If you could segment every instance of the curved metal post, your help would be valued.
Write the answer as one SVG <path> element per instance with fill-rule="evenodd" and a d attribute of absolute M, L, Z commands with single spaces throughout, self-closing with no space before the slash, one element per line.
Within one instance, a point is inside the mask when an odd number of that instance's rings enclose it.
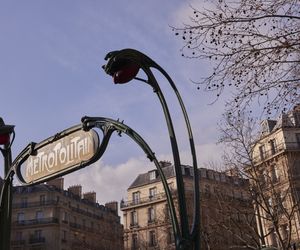
<path fill-rule="evenodd" d="M 188 116 L 182 99 L 174 83 L 169 75 L 160 66 L 147 56 L 137 50 L 129 49 L 124 49 L 120 51 L 115 51 L 108 53 L 105 59 L 109 59 L 108 63 L 103 67 L 107 74 L 115 76 L 116 72 L 122 71 L 122 67 L 133 65 L 135 65 L 143 69 L 149 80 L 145 80 L 134 76 L 133 78 L 144 82 L 150 85 L 157 94 L 162 105 L 167 124 L 171 143 L 178 186 L 179 204 L 179 211 L 181 223 L 182 237 L 187 241 L 193 240 L 194 245 L 194 249 L 200 249 L 200 233 L 199 235 L 200 227 L 200 201 L 199 180 L 196 153 L 193 136 Z M 188 133 L 193 164 L 194 178 L 194 217 L 191 231 L 189 234 L 188 227 L 186 204 L 184 191 L 183 176 L 182 178 L 180 159 L 177 143 L 171 117 L 169 112 L 168 107 L 162 92 L 150 68 L 155 68 L 166 77 L 175 93 L 181 107 L 186 125 Z M 188 242 L 182 242 L 179 246 L 183 249 L 190 249 Z M 127 81 L 131 80 L 129 77 Z M 121 82 L 125 83 L 126 81 Z"/>
<path fill-rule="evenodd" d="M 5 144 L 4 149 L 1 149 L 4 159 L 4 175 L 5 173 L 4 183 L 2 187 L 0 199 L 0 215 L 1 213 L 0 220 L 0 250 L 9 250 L 10 248 L 11 223 L 11 216 L 12 210 L 11 206 L 12 202 L 12 189 L 13 177 L 14 173 L 11 169 L 12 158 L 11 155 L 11 150 L 10 145 L 6 145 Z"/>
<path fill-rule="evenodd" d="M 102 130 L 104 135 L 103 142 L 100 147 L 100 151 L 104 152 L 107 146 L 109 138 L 114 131 L 118 133 L 124 133 L 136 142 L 141 148 L 150 160 L 153 161 L 157 169 L 163 185 L 166 194 L 167 202 L 169 207 L 172 225 L 176 241 L 181 243 L 182 239 L 180 235 L 179 224 L 176 215 L 175 208 L 172 197 L 166 178 L 160 165 L 154 153 L 148 145 L 141 136 L 132 129 L 126 125 L 118 121 L 113 120 L 108 118 L 100 117 L 82 117 L 83 128 L 87 130 L 96 127 Z M 101 157 L 103 153 L 100 153 L 95 161 Z"/>

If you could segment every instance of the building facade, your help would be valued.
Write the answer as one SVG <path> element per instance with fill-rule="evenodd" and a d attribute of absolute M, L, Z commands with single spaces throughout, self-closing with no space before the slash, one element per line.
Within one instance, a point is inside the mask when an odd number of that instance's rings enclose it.
<path fill-rule="evenodd" d="M 118 213 L 118 206 L 117 202 L 108 203 L 104 206 L 100 205 L 96 202 L 96 192 L 91 192 L 82 194 L 82 188 L 80 185 L 69 187 L 67 191 L 63 189 L 63 178 L 59 178 L 47 183 L 29 187 L 25 187 L 19 186 L 14 188 L 12 219 L 11 246 L 11 250 L 80 250 L 84 249 L 89 250 L 116 250 L 123 249 L 123 230 Z"/>
<path fill-rule="evenodd" d="M 300 105 L 296 105 L 294 109 L 287 113 L 282 113 L 280 117 L 276 120 L 264 120 L 261 124 L 261 134 L 253 148 L 253 162 L 250 171 L 252 184 L 261 194 L 258 198 L 259 218 L 257 218 L 260 225 L 260 232 L 265 238 L 263 243 L 269 246 L 277 247 L 280 249 L 300 249 L 300 220 L 299 216 L 300 180 Z"/>
<path fill-rule="evenodd" d="M 230 176 L 223 173 L 212 170 L 201 168 L 199 172 L 200 177 L 201 207 L 200 211 L 201 215 L 201 241 L 202 249 L 245 249 L 246 241 L 255 243 L 257 237 L 251 230 L 255 225 L 255 217 L 252 205 L 248 198 L 248 192 L 249 184 L 247 180 L 234 176 Z M 123 211 L 124 231 L 124 246 L 126 250 L 141 249 L 175 249 L 173 233 L 171 225 L 165 193 L 159 176 L 156 170 L 152 170 L 147 173 L 139 174 L 128 189 L 128 196 L 126 201 L 121 201 L 121 210 Z M 191 225 L 193 215 L 192 211 L 193 207 L 193 174 L 191 166 L 182 166 L 187 204 L 189 223 Z M 165 162 L 161 162 L 162 167 L 177 207 L 176 189 L 177 191 L 174 167 L 171 163 Z"/>

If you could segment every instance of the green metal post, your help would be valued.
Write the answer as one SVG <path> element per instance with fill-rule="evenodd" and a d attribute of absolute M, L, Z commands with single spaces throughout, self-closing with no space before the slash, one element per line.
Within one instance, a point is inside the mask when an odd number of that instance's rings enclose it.
<path fill-rule="evenodd" d="M 12 190 L 12 181 L 13 179 L 11 174 L 9 174 L 10 172 L 10 167 L 12 162 L 11 157 L 11 150 L 9 146 L 10 145 L 5 145 L 3 150 L 2 151 L 4 159 L 4 173 L 5 177 L 1 195 L 2 200 L 1 201 L 1 208 L 0 225 L 1 223 L 0 230 L 0 250 L 8 250 L 10 249 L 10 245 L 11 223 L 11 218 Z"/>
<path fill-rule="evenodd" d="M 179 214 L 181 225 L 181 235 L 174 233 L 176 241 L 176 249 L 196 250 L 200 250 L 200 201 L 199 182 L 196 152 L 192 132 L 188 116 L 185 107 L 178 91 L 174 83 L 168 74 L 156 63 L 150 58 L 137 50 L 131 49 L 125 49 L 118 51 L 112 51 L 106 55 L 105 60 L 108 60 L 107 64 L 103 66 L 106 73 L 113 76 L 115 83 L 126 83 L 133 79 L 139 80 L 148 84 L 151 86 L 158 97 L 162 106 L 168 129 L 172 150 L 176 175 L 179 209 Z M 194 216 L 191 230 L 189 232 L 184 186 L 183 177 L 181 171 L 180 157 L 174 129 L 168 107 L 163 94 L 156 79 L 150 68 L 154 68 L 165 76 L 174 91 L 176 95 L 182 110 L 188 132 L 191 152 L 193 161 L 194 181 Z M 148 77 L 147 80 L 136 77 L 138 69 L 142 69 Z"/>
<path fill-rule="evenodd" d="M 2 154 L 4 158 L 4 182 L 1 190 L 0 203 L 0 250 L 9 250 L 10 248 L 11 221 L 11 217 L 12 193 L 12 185 L 14 172 L 11 169 L 12 161 L 11 146 L 14 139 L 14 125 L 6 125 L 0 116 L 0 127 L 1 145 L 4 145 L 3 148 L 0 148 Z M 13 134 L 13 139 L 10 138 L 11 134 Z"/>

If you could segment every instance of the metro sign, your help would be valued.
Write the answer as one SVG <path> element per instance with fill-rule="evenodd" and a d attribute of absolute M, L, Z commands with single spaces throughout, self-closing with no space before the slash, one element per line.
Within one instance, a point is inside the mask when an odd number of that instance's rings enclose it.
<path fill-rule="evenodd" d="M 61 136 L 56 140 L 47 140 L 51 143 L 42 143 L 43 144 L 40 148 L 38 143 L 36 146 L 34 152 L 27 156 L 17 168 L 17 175 L 23 183 L 28 184 L 44 181 L 78 169 L 87 165 L 89 165 L 97 152 L 99 141 L 98 134 L 92 129 L 88 131 L 78 130 Z"/>

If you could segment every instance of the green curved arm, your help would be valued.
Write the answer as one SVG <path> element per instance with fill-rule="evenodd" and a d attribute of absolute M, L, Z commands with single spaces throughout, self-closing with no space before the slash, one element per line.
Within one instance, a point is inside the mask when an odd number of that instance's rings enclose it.
<path fill-rule="evenodd" d="M 155 93 L 157 93 L 163 109 L 167 123 L 173 153 L 174 163 L 176 171 L 176 175 L 178 186 L 179 206 L 179 212 L 182 230 L 182 237 L 187 240 L 192 239 L 194 243 L 194 249 L 200 249 L 200 242 L 199 238 L 200 226 L 200 201 L 199 180 L 196 153 L 192 131 L 187 113 L 181 97 L 174 83 L 169 75 L 159 65 L 146 55 L 134 49 L 124 49 L 119 51 L 115 51 L 108 53 L 105 59 L 109 59 L 108 63 L 103 67 L 107 74 L 112 75 L 119 70 L 127 63 L 133 63 L 139 66 L 147 75 L 148 79 L 146 80 L 136 77 L 134 79 L 142 81 L 153 87 Z M 188 133 L 193 164 L 194 178 L 194 215 L 192 228 L 189 234 L 188 228 L 187 213 L 186 211 L 183 179 L 180 167 L 180 159 L 174 130 L 168 108 L 165 99 L 157 81 L 156 80 L 150 68 L 152 67 L 156 69 L 166 77 L 177 97 L 184 117 Z"/>
<path fill-rule="evenodd" d="M 182 240 L 180 236 L 179 225 L 176 215 L 175 208 L 172 197 L 166 178 L 160 165 L 154 153 L 148 145 L 141 136 L 132 129 L 123 123 L 112 119 L 101 117 L 82 117 L 83 128 L 90 129 L 96 127 L 100 128 L 103 132 L 104 136 L 103 140 L 104 144 L 99 147 L 105 147 L 101 151 L 105 151 L 109 138 L 114 131 L 118 133 L 124 133 L 136 142 L 141 148 L 150 160 L 154 162 L 162 181 L 163 186 L 166 194 L 168 206 L 169 206 L 172 225 L 174 231 L 175 237 L 177 242 L 181 242 Z"/>

